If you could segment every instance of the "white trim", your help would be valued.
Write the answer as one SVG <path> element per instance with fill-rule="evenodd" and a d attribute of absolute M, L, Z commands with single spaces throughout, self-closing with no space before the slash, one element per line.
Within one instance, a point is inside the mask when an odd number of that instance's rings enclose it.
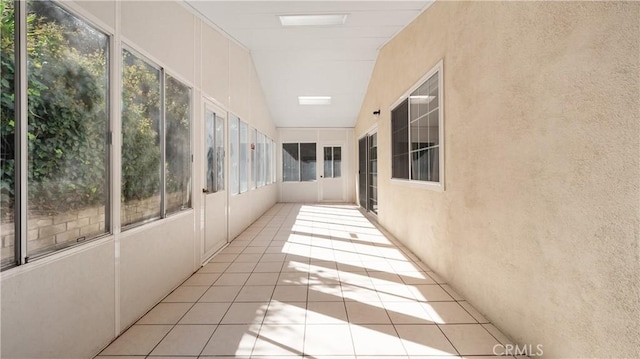
<path fill-rule="evenodd" d="M 444 59 L 440 59 L 435 65 L 396 100 L 389 108 L 389 112 L 391 112 L 408 98 L 410 94 L 425 83 L 429 78 L 438 72 L 438 99 L 439 141 L 438 145 L 439 163 L 439 182 L 405 179 L 393 178 L 393 173 L 392 169 L 393 163 L 393 159 L 391 159 L 391 183 L 399 185 L 410 185 L 411 187 L 438 191 L 443 192 L 445 189 L 445 167 L 444 169 L 445 153 L 444 120 L 444 64 Z M 411 177 L 411 155 L 413 151 L 409 149 L 408 153 L 409 157 L 409 174 Z M 393 152 L 393 136 L 389 136 L 389 149 Z M 409 130 L 410 132 L 410 124 L 408 123 Z"/>

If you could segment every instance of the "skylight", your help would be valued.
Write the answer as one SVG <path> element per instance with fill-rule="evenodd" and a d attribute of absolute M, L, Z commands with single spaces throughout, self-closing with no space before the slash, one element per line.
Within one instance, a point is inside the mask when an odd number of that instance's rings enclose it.
<path fill-rule="evenodd" d="M 294 26 L 327 26 L 344 25 L 346 21 L 348 14 L 306 14 L 304 15 L 279 15 L 280 21 L 283 27 Z"/>
<path fill-rule="evenodd" d="M 300 105 L 330 105 L 331 103 L 331 97 L 329 96 L 298 96 L 298 100 Z"/>

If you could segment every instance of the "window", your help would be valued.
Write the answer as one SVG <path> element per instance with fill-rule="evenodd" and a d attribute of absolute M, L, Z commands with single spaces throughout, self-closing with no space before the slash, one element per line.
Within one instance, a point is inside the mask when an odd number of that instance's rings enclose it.
<path fill-rule="evenodd" d="M 337 178 L 341 177 L 341 147 L 324 147 L 324 178 Z"/>
<path fill-rule="evenodd" d="M 167 75 L 165 81 L 165 106 L 166 156 L 165 165 L 166 179 L 167 213 L 175 213 L 191 207 L 191 157 L 190 134 L 190 99 L 191 93 L 188 87 L 172 77 Z"/>
<path fill-rule="evenodd" d="M 0 165 L 0 224 L 2 268 L 23 264 L 35 258 L 97 237 L 109 232 L 109 142 L 108 69 L 109 37 L 87 22 L 54 3 L 37 1 L 17 2 L 2 0 L 0 4 L 2 15 L 0 121 L 1 150 Z M 21 20 L 26 23 L 26 33 L 21 33 L 18 26 L 14 26 L 15 4 L 25 5 L 26 13 L 21 13 Z M 26 48 L 26 57 L 15 56 L 14 45 Z M 26 207 L 26 219 L 13 212 Z M 19 83 L 26 83 L 26 90 L 15 86 L 14 78 Z M 26 68 L 26 78 L 22 78 L 18 68 Z M 24 106 L 28 109 L 27 114 L 16 111 Z M 26 199 L 19 194 L 25 189 L 27 193 Z M 26 145 L 26 151 L 19 151 L 22 144 Z M 29 228 L 27 233 L 20 232 L 20 228 Z M 26 169 L 20 165 L 26 159 Z M 26 253 L 19 250 L 25 246 Z"/>
<path fill-rule="evenodd" d="M 121 222 L 124 226 L 145 221 L 161 217 L 161 179 L 162 161 L 160 136 L 161 116 L 161 70 L 127 49 L 122 52 L 123 60 L 122 91 L 122 195 Z"/>
<path fill-rule="evenodd" d="M 206 146 L 205 150 L 207 171 L 206 180 L 206 187 L 208 191 L 212 193 L 224 190 L 224 118 L 218 117 L 216 113 L 206 108 L 205 122 L 206 130 Z"/>
<path fill-rule="evenodd" d="M 123 49 L 122 102 L 122 202 L 121 215 L 122 227 L 138 224 L 191 208 L 191 151 L 190 134 L 191 112 L 190 108 L 191 98 L 191 89 L 179 81 L 131 50 Z M 164 97 L 164 108 L 161 104 Z"/>
<path fill-rule="evenodd" d="M 248 189 L 248 184 L 249 180 L 248 175 L 248 153 L 247 153 L 249 145 L 248 142 L 248 126 L 244 121 L 240 121 L 239 158 L 240 189 L 240 193 L 245 193 Z"/>
<path fill-rule="evenodd" d="M 257 139 L 258 135 L 258 131 L 255 129 L 250 129 L 250 138 L 249 143 L 251 144 L 249 149 L 250 153 L 251 173 L 251 177 L 249 182 L 251 190 L 257 188 L 258 178 L 258 168 L 259 164 L 258 149 L 258 141 Z"/>
<path fill-rule="evenodd" d="M 230 184 L 231 194 L 238 194 L 240 189 L 239 184 L 239 177 L 240 179 L 239 170 L 240 166 L 239 147 L 239 125 L 240 121 L 239 118 L 232 115 L 230 119 L 229 140 L 230 162 Z"/>
<path fill-rule="evenodd" d="M 262 133 L 258 132 L 258 139 L 256 147 L 257 153 L 258 162 L 257 171 L 257 187 L 261 187 L 265 185 L 265 167 L 266 163 L 265 148 L 265 137 Z"/>
<path fill-rule="evenodd" d="M 283 181 L 312 181 L 316 180 L 316 143 L 283 143 Z"/>
<path fill-rule="evenodd" d="M 392 151 L 392 178 L 431 183 L 442 186 L 443 151 L 442 146 L 442 113 L 441 109 L 442 95 L 442 61 L 428 74 L 418 87 L 411 91 L 407 97 L 401 99 L 401 103 L 391 111 Z"/>

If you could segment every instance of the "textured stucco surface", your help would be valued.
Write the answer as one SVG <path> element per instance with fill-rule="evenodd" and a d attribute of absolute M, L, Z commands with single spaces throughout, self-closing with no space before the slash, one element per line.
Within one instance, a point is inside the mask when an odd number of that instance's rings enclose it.
<path fill-rule="evenodd" d="M 379 143 L 379 222 L 410 248 L 500 328 L 520 344 L 543 344 L 546 357 L 640 357 L 640 221 L 640 3 L 436 2 L 380 51 L 355 130 L 356 139 L 377 123 Z M 444 115 L 446 188 L 443 193 L 390 182 L 390 106 L 440 60 L 444 59 Z M 371 112 L 380 108 L 383 113 L 376 119 Z"/>

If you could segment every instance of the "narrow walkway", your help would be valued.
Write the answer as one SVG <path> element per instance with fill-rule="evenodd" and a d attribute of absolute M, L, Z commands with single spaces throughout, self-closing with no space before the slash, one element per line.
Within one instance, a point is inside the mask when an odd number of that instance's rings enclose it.
<path fill-rule="evenodd" d="M 494 327 L 408 250 L 389 236 L 382 233 L 362 215 L 355 206 L 328 205 L 277 204 L 202 268 L 168 296 L 100 354 L 98 358 L 117 356 L 145 357 L 240 358 L 395 358 L 491 356 L 502 351 L 508 340 Z"/>

